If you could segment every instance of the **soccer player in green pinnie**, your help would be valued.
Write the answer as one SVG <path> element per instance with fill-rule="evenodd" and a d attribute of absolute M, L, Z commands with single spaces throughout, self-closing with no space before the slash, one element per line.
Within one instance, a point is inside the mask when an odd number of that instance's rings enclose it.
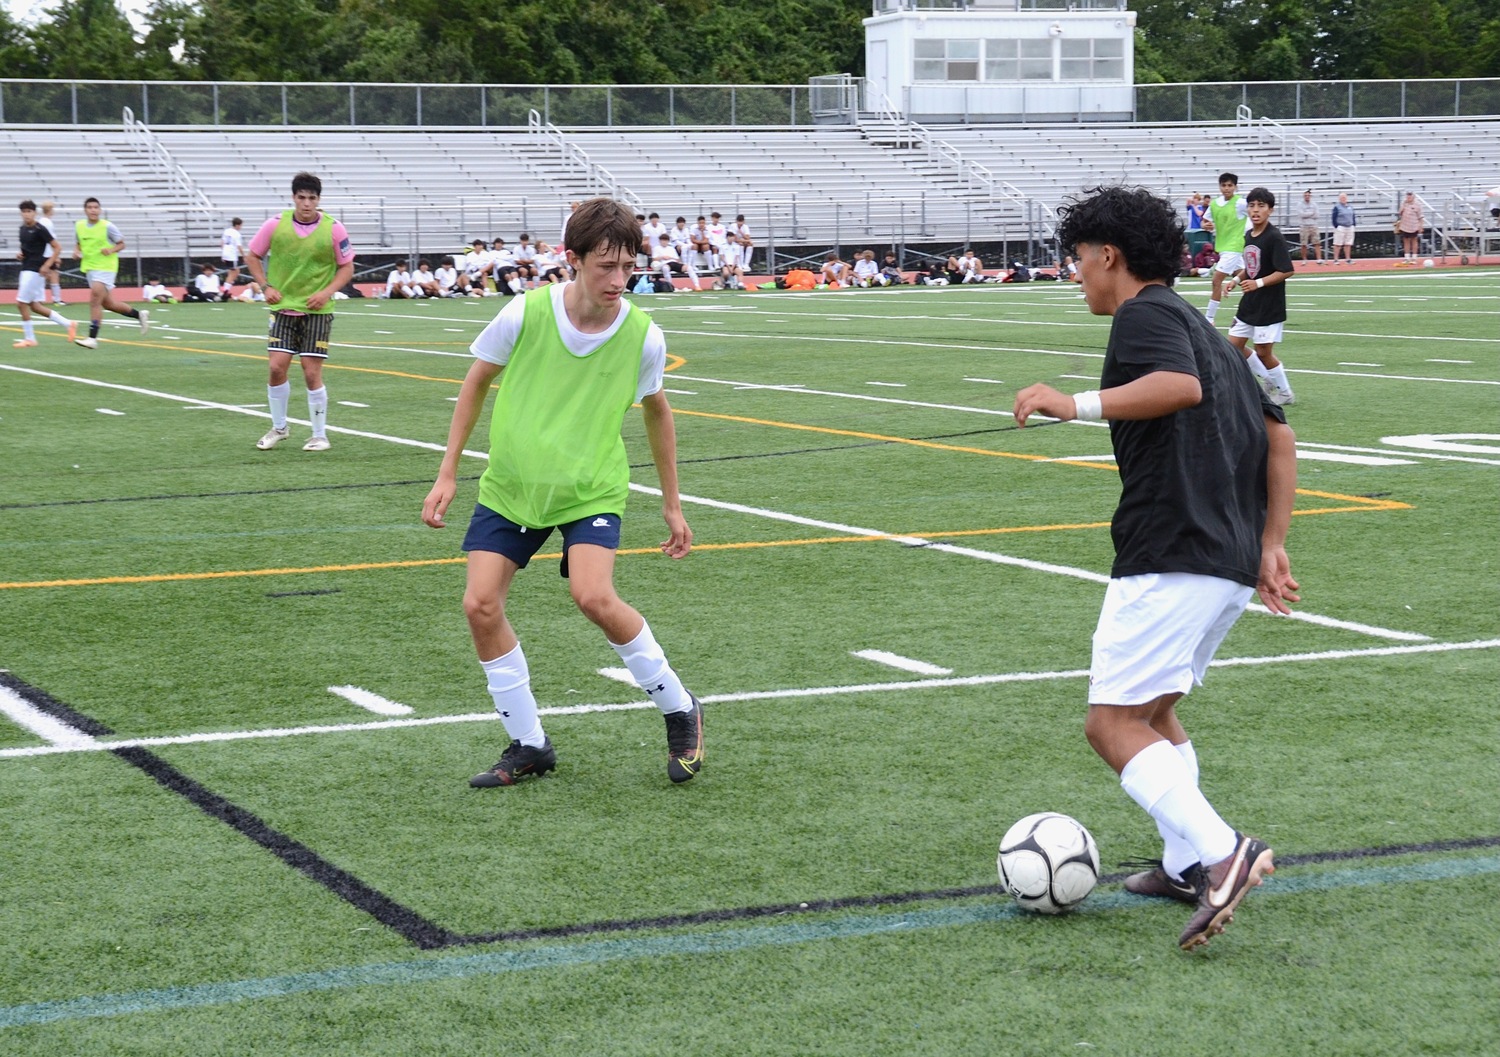
<path fill-rule="evenodd" d="M 688 554 L 693 536 L 680 508 L 673 415 L 663 390 L 666 348 L 661 330 L 622 296 L 636 261 L 641 232 L 631 209 L 604 196 L 585 202 L 568 218 L 567 259 L 576 276 L 572 282 L 541 287 L 507 304 L 470 347 L 476 358 L 460 391 L 438 477 L 423 505 L 422 518 L 431 527 L 444 528 L 444 515 L 456 496 L 457 465 L 494 382 L 498 390 L 490 430 L 490 456 L 463 548 L 468 554 L 464 608 L 491 696 L 511 742 L 496 763 L 469 780 L 472 787 L 509 786 L 556 769 L 556 754 L 540 720 L 525 655 L 504 610 L 510 584 L 556 528 L 563 537 L 562 573 L 581 612 L 600 628 L 635 680 L 666 717 L 669 779 L 677 784 L 694 778 L 703 764 L 702 708 L 671 666 L 643 616 L 617 595 L 612 576 L 629 486 L 629 469 L 621 428 L 626 413 L 639 401 L 661 489 L 663 515 L 670 533 L 660 549 L 676 560 Z"/>
<path fill-rule="evenodd" d="M 1212 294 L 1204 316 L 1210 323 L 1214 323 L 1227 280 L 1243 267 L 1243 256 L 1248 209 L 1248 202 L 1237 193 L 1238 179 L 1236 174 L 1225 172 L 1219 175 L 1220 198 L 1211 200 L 1204 226 L 1213 233 L 1215 251 L 1220 255 L 1212 274 Z"/>

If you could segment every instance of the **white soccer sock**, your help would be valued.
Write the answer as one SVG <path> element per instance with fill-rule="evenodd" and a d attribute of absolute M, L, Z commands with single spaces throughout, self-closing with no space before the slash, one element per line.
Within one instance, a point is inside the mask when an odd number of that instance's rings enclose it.
<path fill-rule="evenodd" d="M 328 396 L 325 386 L 316 390 L 308 390 L 307 398 L 313 437 L 324 437 L 326 433 L 326 424 L 328 405 Z"/>
<path fill-rule="evenodd" d="M 1121 772 L 1120 781 L 1125 791 L 1163 827 L 1175 833 L 1191 847 L 1195 860 L 1206 866 L 1219 862 L 1233 853 L 1236 840 L 1234 830 L 1225 823 L 1194 784 L 1188 763 L 1171 743 L 1163 739 L 1152 744 L 1135 755 Z"/>
<path fill-rule="evenodd" d="M 60 312 L 54 310 L 47 318 L 49 321 L 65 330 L 70 327 L 70 321 L 61 316 Z"/>
<path fill-rule="evenodd" d="M 22 321 L 23 336 L 24 340 L 31 341 L 35 341 L 35 335 L 32 321 L 29 318 Z"/>
<path fill-rule="evenodd" d="M 664 714 L 688 711 L 691 707 L 691 700 L 679 677 L 670 665 L 647 624 L 643 622 L 642 631 L 628 644 L 610 643 L 642 689 Z"/>
<path fill-rule="evenodd" d="M 284 382 L 279 385 L 268 385 L 267 391 L 273 429 L 282 430 L 287 429 L 287 412 L 291 387 L 290 382 Z"/>
<path fill-rule="evenodd" d="M 1254 351 L 1249 351 L 1246 360 L 1252 372 L 1258 378 L 1264 378 L 1268 377 L 1268 371 L 1259 357 Z"/>
<path fill-rule="evenodd" d="M 1183 879 L 1183 872 L 1199 860 L 1192 846 L 1168 826 L 1158 821 L 1158 829 L 1164 842 L 1162 861 L 1164 870 L 1174 878 Z M 1187 764 L 1191 780 L 1196 788 L 1200 772 L 1193 744 L 1189 741 L 1173 746 Z"/>
<path fill-rule="evenodd" d="M 1267 370 L 1267 375 L 1270 379 L 1278 388 L 1286 390 L 1290 389 L 1283 364 L 1278 364 L 1278 366 Z"/>
<path fill-rule="evenodd" d="M 52 298 L 54 303 L 62 303 L 62 292 L 60 284 L 53 284 L 51 287 Z"/>
<path fill-rule="evenodd" d="M 514 649 L 501 657 L 480 663 L 486 674 L 487 686 L 497 711 L 510 738 L 530 747 L 541 747 L 546 739 L 538 713 L 537 705 L 530 686 L 529 669 L 519 642 Z"/>
<path fill-rule="evenodd" d="M 1220 300 L 1209 300 L 1205 314 L 1206 319 L 1210 322 L 1214 321 L 1220 304 Z"/>

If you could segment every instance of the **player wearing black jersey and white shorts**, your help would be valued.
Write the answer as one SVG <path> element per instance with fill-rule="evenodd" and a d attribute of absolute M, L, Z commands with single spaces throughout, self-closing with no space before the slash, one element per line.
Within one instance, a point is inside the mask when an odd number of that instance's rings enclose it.
<path fill-rule="evenodd" d="M 1296 401 L 1282 363 L 1273 350 L 1283 338 L 1284 324 L 1287 318 L 1286 281 L 1294 275 L 1294 267 L 1285 237 L 1269 220 L 1275 201 L 1274 194 L 1264 187 L 1256 187 L 1246 197 L 1250 229 L 1246 233 L 1242 265 L 1226 285 L 1226 290 L 1241 289 L 1242 297 L 1229 333 L 1230 343 L 1247 358 L 1247 362 L 1272 401 L 1281 406 Z M 1254 349 L 1246 348 L 1253 341 Z"/>
<path fill-rule="evenodd" d="M 31 317 L 34 312 L 66 330 L 70 341 L 76 339 L 76 325 L 45 305 L 47 284 L 44 275 L 49 265 L 55 267 L 61 255 L 61 247 L 51 230 L 40 222 L 35 203 L 29 199 L 20 202 L 21 225 L 19 232 L 19 249 L 15 256 L 20 263 L 16 302 L 22 322 L 23 336 L 14 342 L 16 349 L 38 346 Z"/>
<path fill-rule="evenodd" d="M 1213 326 L 1171 289 L 1185 232 L 1175 206 L 1143 190 L 1111 186 L 1059 210 L 1061 248 L 1076 253 L 1090 312 L 1114 317 L 1098 391 L 1067 395 L 1041 383 L 1021 390 L 1014 403 L 1016 422 L 1023 426 L 1030 416 L 1108 421 L 1121 481 L 1121 497 L 1111 525 L 1117 555 L 1094 637 L 1086 733 L 1092 747 L 1116 771 L 1126 792 L 1155 820 L 1165 846 L 1159 865 L 1126 879 L 1127 890 L 1195 904 L 1178 946 L 1190 950 L 1222 932 L 1245 893 L 1275 868 L 1271 848 L 1225 823 L 1199 789 L 1197 755 L 1175 712 L 1175 703 L 1201 682 L 1217 647 L 1255 593 L 1272 613 L 1287 614 L 1298 596 L 1284 545 L 1296 486 L 1295 442 L 1281 408 L 1268 400 L 1241 358 Z"/>

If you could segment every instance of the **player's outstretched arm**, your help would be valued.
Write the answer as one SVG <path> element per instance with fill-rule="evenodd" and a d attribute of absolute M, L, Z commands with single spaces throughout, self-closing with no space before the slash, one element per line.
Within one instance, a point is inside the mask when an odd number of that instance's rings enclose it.
<path fill-rule="evenodd" d="M 662 552 L 675 559 L 679 559 L 687 555 L 691 547 L 693 535 L 682 512 L 677 471 L 675 425 L 671 409 L 664 392 L 659 390 L 641 400 L 645 426 L 655 465 L 662 495 L 663 515 L 669 529 L 669 538 L 661 543 Z"/>
<path fill-rule="evenodd" d="M 1197 404 L 1202 400 L 1201 384 L 1196 376 L 1179 372 L 1154 371 L 1124 385 L 1088 394 L 1079 394 L 1081 401 L 1073 395 L 1064 394 L 1044 384 L 1033 385 L 1018 392 L 1014 407 L 1014 414 L 1018 425 L 1023 426 L 1030 415 L 1039 414 L 1066 421 L 1081 418 L 1088 420 L 1140 420 L 1158 418 Z"/>
<path fill-rule="evenodd" d="M 1266 421 L 1269 444 L 1267 478 L 1267 515 L 1263 536 L 1261 564 L 1257 591 L 1263 604 L 1274 613 L 1285 615 L 1291 612 L 1288 603 L 1300 601 L 1298 582 L 1291 576 L 1289 559 L 1285 547 L 1295 495 L 1296 481 L 1296 460 L 1295 437 L 1291 427 L 1267 415 Z"/>
<path fill-rule="evenodd" d="M 422 519 L 429 527 L 445 528 L 444 515 L 455 497 L 457 489 L 456 480 L 458 463 L 488 396 L 490 386 L 503 370 L 503 366 L 476 358 L 465 377 L 454 411 L 444 455 L 436 481 L 423 503 Z"/>

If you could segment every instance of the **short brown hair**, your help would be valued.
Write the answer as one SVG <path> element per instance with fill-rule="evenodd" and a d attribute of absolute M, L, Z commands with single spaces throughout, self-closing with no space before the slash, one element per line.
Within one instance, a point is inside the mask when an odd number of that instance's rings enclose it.
<path fill-rule="evenodd" d="M 581 259 L 598 250 L 625 249 L 634 252 L 640 247 L 641 231 L 633 210 L 625 204 L 608 197 L 595 197 L 584 202 L 571 215 L 567 224 L 567 248 Z"/>

